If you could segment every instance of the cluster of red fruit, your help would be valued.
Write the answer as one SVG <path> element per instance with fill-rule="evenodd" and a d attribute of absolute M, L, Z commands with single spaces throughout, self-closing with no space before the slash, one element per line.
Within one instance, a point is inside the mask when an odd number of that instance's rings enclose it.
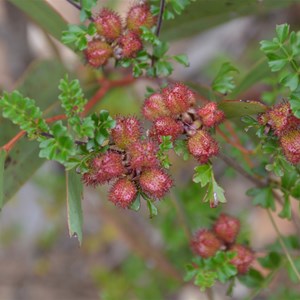
<path fill-rule="evenodd" d="M 107 8 L 103 8 L 95 19 L 94 23 L 98 33 L 93 38 L 88 44 L 85 54 L 88 63 L 93 67 L 97 68 L 107 63 L 109 58 L 113 57 L 117 60 L 124 58 L 133 58 L 144 47 L 140 37 L 141 31 L 140 27 L 143 26 L 151 29 L 156 23 L 156 17 L 151 14 L 150 7 L 146 2 L 132 6 L 128 11 L 126 19 L 126 24 L 124 27 L 121 17 L 115 12 Z"/>
<path fill-rule="evenodd" d="M 218 154 L 219 148 L 217 142 L 210 136 L 209 129 L 217 125 L 223 121 L 224 117 L 224 113 L 217 108 L 217 104 L 213 102 L 207 104 L 200 108 L 196 106 L 196 99 L 194 93 L 186 86 L 180 83 L 176 83 L 166 87 L 159 93 L 153 93 L 145 102 L 142 111 L 145 118 L 153 122 L 153 125 L 150 131 L 150 137 L 161 142 L 161 136 L 171 136 L 173 142 L 181 135 L 184 135 L 184 138 L 187 142 L 187 147 L 190 153 L 196 158 L 198 162 L 203 164 L 208 162 L 211 157 Z"/>
<path fill-rule="evenodd" d="M 265 113 L 258 116 L 258 122 L 262 125 L 266 126 L 266 133 L 271 129 L 278 138 L 284 154 L 288 160 L 293 164 L 296 164 L 300 162 L 300 129 L 299 131 L 300 123 L 300 119 L 294 116 L 288 102 L 284 102 L 271 108 Z"/>
<path fill-rule="evenodd" d="M 142 132 L 140 123 L 135 117 L 118 117 L 116 120 L 116 125 L 111 134 L 111 141 L 109 150 L 105 153 L 94 158 L 89 162 L 90 172 L 83 174 L 83 181 L 88 185 L 92 185 L 103 184 L 112 180 L 116 180 L 109 193 L 109 198 L 114 204 L 123 208 L 129 208 L 134 201 L 138 192 L 141 192 L 150 198 L 154 200 L 162 198 L 169 190 L 173 184 L 172 180 L 169 176 L 160 166 L 160 162 L 157 158 L 158 145 L 150 139 L 142 139 Z"/>
<path fill-rule="evenodd" d="M 231 264 L 235 265 L 239 274 L 244 274 L 248 271 L 250 266 L 254 259 L 254 255 L 252 251 L 248 248 L 240 244 L 235 244 L 235 241 L 240 229 L 240 224 L 239 220 L 235 218 L 225 214 L 221 214 L 214 224 L 213 229 L 211 230 L 203 229 L 198 231 L 195 235 L 191 242 L 191 246 L 194 253 L 204 258 L 208 258 L 214 256 L 216 252 L 221 250 L 235 252 L 236 256 L 231 260 Z"/>
<path fill-rule="evenodd" d="M 172 179 L 162 168 L 158 155 L 159 145 L 162 141 L 162 136 L 170 136 L 174 142 L 181 135 L 187 137 L 187 146 L 191 154 L 201 163 L 206 163 L 210 157 L 218 153 L 218 144 L 210 135 L 208 130 L 223 120 L 224 116 L 215 103 L 210 103 L 201 108 L 195 108 L 195 94 L 187 87 L 179 82 L 165 88 L 159 93 L 152 94 L 145 102 L 143 108 L 143 115 L 154 123 L 146 138 L 142 136 L 142 130 L 140 122 L 135 117 L 117 117 L 115 127 L 111 132 L 111 138 L 107 152 L 91 159 L 89 163 L 89 171 L 83 175 L 83 180 L 86 184 L 95 186 L 116 180 L 109 193 L 109 198 L 114 204 L 123 208 L 129 208 L 139 192 L 154 200 L 164 197 L 173 184 Z"/>

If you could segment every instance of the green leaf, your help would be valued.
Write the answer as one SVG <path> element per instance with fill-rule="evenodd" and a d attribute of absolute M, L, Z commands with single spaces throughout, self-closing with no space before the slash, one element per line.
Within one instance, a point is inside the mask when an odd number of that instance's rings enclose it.
<path fill-rule="evenodd" d="M 154 65 L 157 76 L 160 76 L 165 77 L 171 75 L 173 71 L 173 67 L 171 63 L 167 61 L 163 60 L 160 60 L 156 62 L 155 65 Z"/>
<path fill-rule="evenodd" d="M 261 113 L 266 111 L 268 107 L 264 104 L 260 102 L 251 100 L 222 100 L 218 105 L 219 109 L 223 111 L 225 114 L 227 119 L 228 118 L 232 118 Z"/>
<path fill-rule="evenodd" d="M 291 73 L 287 75 L 286 75 L 282 78 L 280 78 L 280 83 L 286 87 L 288 87 L 291 91 L 295 91 L 297 88 L 299 84 L 299 75 L 296 73 Z"/>
<path fill-rule="evenodd" d="M 185 66 L 185 67 L 189 67 L 190 64 L 188 59 L 187 55 L 183 54 L 178 55 L 172 56 L 173 59 L 179 63 Z"/>
<path fill-rule="evenodd" d="M 7 154 L 5 150 L 1 150 L 0 148 L 0 212 L 2 208 L 4 203 L 4 173 L 5 161 Z"/>
<path fill-rule="evenodd" d="M 186 141 L 182 140 L 176 140 L 175 142 L 174 149 L 175 153 L 179 156 L 182 155 L 184 161 L 188 160 L 190 155 L 187 146 Z"/>
<path fill-rule="evenodd" d="M 233 77 L 230 75 L 234 72 L 238 72 L 238 70 L 228 62 L 224 63 L 223 63 L 216 77 L 212 83 L 212 89 L 217 92 L 224 94 L 230 93 L 235 87 L 235 85 L 233 81 Z"/>
<path fill-rule="evenodd" d="M 276 27 L 276 31 L 278 39 L 282 44 L 287 40 L 289 33 L 289 25 L 287 24 L 280 24 L 282 25 L 277 25 Z"/>
<path fill-rule="evenodd" d="M 80 175 L 75 172 L 75 169 L 70 171 L 66 171 L 66 179 L 67 201 L 68 223 L 70 237 L 77 237 L 81 246 L 82 240 L 82 231 L 83 219 L 81 203 L 82 197 L 82 184 Z"/>
<path fill-rule="evenodd" d="M 258 260 L 261 266 L 268 269 L 275 269 L 279 267 L 281 263 L 282 259 L 281 260 L 281 256 L 279 253 L 272 251 L 269 254 L 264 257 L 258 258 Z"/>
<path fill-rule="evenodd" d="M 87 38 L 88 34 L 94 34 L 96 33 L 96 29 L 95 27 L 91 27 L 87 28 L 86 26 L 82 25 L 68 25 L 68 30 L 62 32 L 62 37 L 61 39 L 64 44 L 74 44 L 76 50 L 82 51 L 87 48 L 88 41 Z"/>
<path fill-rule="evenodd" d="M 152 200 L 147 197 L 145 200 L 147 201 L 147 205 L 149 210 L 150 216 L 150 218 L 154 218 L 152 217 L 157 216 L 158 212 L 157 207 L 153 204 Z M 143 198 L 145 198 L 144 195 Z"/>
<path fill-rule="evenodd" d="M 58 91 L 57 87 L 60 79 L 64 76 L 66 70 L 62 64 L 56 60 L 39 60 L 30 65 L 29 69 L 23 76 L 17 88 L 23 94 L 28 96 L 29 98 L 36 99 L 38 106 L 49 114 L 58 114 L 62 113 L 59 105 L 54 105 L 54 100 L 58 98 Z M 4 200 L 5 204 L 19 189 L 33 174 L 42 164 L 44 161 L 38 157 L 39 150 L 38 143 L 34 141 L 29 142 L 26 137 L 19 140 L 19 141 L 10 152 L 7 158 L 5 171 Z M 1 128 L 0 141 L 0 145 L 3 145 L 19 132 L 19 129 L 9 121 L 0 117 Z M 43 88 L 41 93 L 41 87 Z"/>
<path fill-rule="evenodd" d="M 130 206 L 130 209 L 135 211 L 139 211 L 141 203 L 140 194 L 138 194 L 136 198 Z"/>
<path fill-rule="evenodd" d="M 200 183 L 202 188 L 203 187 L 205 186 L 211 181 L 212 177 L 212 166 L 209 164 L 204 164 L 194 168 L 195 174 L 194 172 L 193 181 L 196 183 Z"/>
<path fill-rule="evenodd" d="M 35 1 L 13 0 L 8 0 L 12 3 L 26 14 L 40 27 L 50 34 L 55 38 L 60 41 L 62 31 L 66 30 L 67 26 L 67 23 L 57 11 L 50 5 L 45 1 Z"/>
<path fill-rule="evenodd" d="M 284 193 L 284 202 L 283 207 L 280 213 L 279 212 L 279 217 L 289 219 L 287 220 L 291 220 L 292 216 L 292 210 L 290 201 L 288 193 Z"/>
<path fill-rule="evenodd" d="M 256 288 L 263 285 L 264 279 L 264 278 L 262 274 L 258 271 L 252 268 L 250 268 L 250 270 L 244 275 L 239 277 L 239 281 L 245 285 L 250 288 Z"/>
<path fill-rule="evenodd" d="M 270 187 L 258 188 L 253 188 L 247 191 L 247 195 L 255 197 L 253 199 L 253 204 L 255 205 L 259 205 L 265 208 L 269 208 L 275 211 L 275 202 L 272 191 L 272 187 L 268 186 Z"/>

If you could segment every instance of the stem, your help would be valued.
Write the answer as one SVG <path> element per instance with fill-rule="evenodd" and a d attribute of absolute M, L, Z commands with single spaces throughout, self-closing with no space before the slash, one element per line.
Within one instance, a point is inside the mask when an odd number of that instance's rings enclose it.
<path fill-rule="evenodd" d="M 76 3 L 71 0 L 66 0 L 67 2 L 77 9 L 81 11 L 82 7 L 82 6 Z M 89 17 L 89 20 L 93 22 L 96 20 L 92 17 Z"/>
<path fill-rule="evenodd" d="M 163 16 L 164 11 L 165 7 L 165 0 L 161 0 L 160 3 L 160 9 L 158 18 L 156 28 L 156 33 L 155 33 L 157 37 L 159 36 L 161 28 Z"/>
<path fill-rule="evenodd" d="M 208 300 L 214 300 L 213 289 L 211 288 L 207 288 L 205 292 Z"/>
<path fill-rule="evenodd" d="M 299 282 L 300 282 L 300 275 L 294 263 L 292 258 L 289 253 L 288 249 L 286 247 L 282 238 L 282 236 L 274 219 L 269 209 L 267 209 L 267 211 L 269 218 L 276 233 L 280 244 L 287 258 Z"/>

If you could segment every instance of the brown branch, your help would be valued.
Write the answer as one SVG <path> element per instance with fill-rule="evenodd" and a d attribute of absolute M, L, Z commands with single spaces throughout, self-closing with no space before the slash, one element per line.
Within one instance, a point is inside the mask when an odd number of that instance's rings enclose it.
<path fill-rule="evenodd" d="M 160 3 L 160 9 L 158 18 L 156 28 L 156 33 L 155 33 L 157 37 L 159 36 L 162 24 L 163 17 L 165 6 L 165 0 L 161 0 Z"/>
<path fill-rule="evenodd" d="M 81 11 L 82 10 L 82 6 L 76 3 L 71 0 L 66 0 L 67 2 L 77 9 Z M 89 20 L 93 22 L 96 20 L 92 17 L 89 17 Z"/>

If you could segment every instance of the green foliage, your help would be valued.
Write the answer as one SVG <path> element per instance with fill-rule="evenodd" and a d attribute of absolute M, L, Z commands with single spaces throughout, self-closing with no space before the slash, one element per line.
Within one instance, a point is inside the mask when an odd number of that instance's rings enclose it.
<path fill-rule="evenodd" d="M 187 265 L 186 268 L 187 272 L 185 276 L 185 281 L 191 281 L 194 277 L 194 284 L 200 287 L 201 291 L 205 291 L 206 288 L 210 288 L 215 284 L 217 280 L 223 283 L 228 281 L 237 275 L 237 271 L 236 267 L 232 264 L 230 262 L 236 254 L 231 252 L 218 251 L 214 256 L 206 259 L 199 257 L 193 259 L 192 263 Z"/>
<path fill-rule="evenodd" d="M 188 160 L 190 155 L 187 146 L 186 141 L 182 140 L 176 140 L 174 146 L 174 150 L 177 155 L 180 156 L 182 155 L 182 157 L 184 161 Z"/>
<path fill-rule="evenodd" d="M 91 23 L 87 26 L 83 25 L 68 25 L 68 30 L 62 32 L 62 36 L 61 39 L 64 44 L 74 44 L 75 46 L 75 50 L 80 51 L 82 51 L 87 48 L 88 40 L 87 41 L 87 36 L 91 36 L 95 34 L 96 32 L 96 28 L 94 24 L 95 23 Z"/>
<path fill-rule="evenodd" d="M 275 202 L 271 186 L 266 186 L 268 187 L 260 188 L 252 188 L 247 191 L 247 195 L 253 197 L 253 203 L 254 205 L 258 205 L 264 208 L 268 208 L 274 211 L 275 211 Z"/>
<path fill-rule="evenodd" d="M 80 17 L 80 21 L 83 22 L 88 19 L 92 17 L 92 11 L 91 11 L 93 7 L 97 5 L 98 0 L 74 0 L 72 1 L 76 2 L 81 5 Z"/>
<path fill-rule="evenodd" d="M 159 150 L 157 154 L 157 158 L 159 159 L 161 163 L 164 168 L 169 169 L 171 165 L 168 154 L 167 152 L 171 149 L 173 148 L 172 137 L 170 136 L 162 136 L 162 141 L 159 146 Z"/>
<path fill-rule="evenodd" d="M 81 203 L 82 196 L 83 190 L 81 178 L 79 174 L 78 175 L 74 169 L 70 171 L 66 171 L 66 181 L 67 201 L 68 221 L 69 233 L 70 237 L 77 237 L 81 246 L 82 240 L 82 229 L 83 219 Z"/>
<path fill-rule="evenodd" d="M 237 69 L 228 62 L 224 62 L 226 63 L 223 63 L 220 69 L 212 83 L 212 88 L 213 90 L 222 94 L 227 94 L 231 92 L 235 87 L 232 74 L 238 72 L 238 69 Z"/>
<path fill-rule="evenodd" d="M 279 77 L 280 84 L 285 87 L 289 90 L 289 99 L 291 106 L 292 110 L 296 117 L 300 117 L 300 84 L 299 77 L 300 65 L 299 67 L 300 59 L 300 32 L 290 32 L 289 24 L 281 24 L 276 27 L 276 37 L 271 41 L 267 40 L 261 41 L 261 49 L 267 57 L 269 66 L 272 72 L 280 72 Z"/>
<path fill-rule="evenodd" d="M 166 5 L 163 16 L 163 20 L 169 20 L 174 19 L 176 15 L 181 15 L 188 5 L 195 0 L 166 0 Z M 150 1 L 154 4 L 151 5 L 151 10 L 154 15 L 158 15 L 160 11 L 160 0 L 152 0 Z"/>
<path fill-rule="evenodd" d="M 209 202 L 211 207 L 216 207 L 219 203 L 225 203 L 226 199 L 224 194 L 224 190 L 219 186 L 214 177 L 213 169 L 211 164 L 205 164 L 198 166 L 194 169 L 195 171 L 193 178 L 194 183 L 200 183 L 200 184 L 203 189 L 201 190 L 200 197 L 200 199 L 201 197 L 203 202 Z"/>
<path fill-rule="evenodd" d="M 45 158 L 49 160 L 55 160 L 63 164 L 68 161 L 71 156 L 75 155 L 76 151 L 75 145 L 74 141 L 72 137 L 68 132 L 67 127 L 63 125 L 61 121 L 57 121 L 52 127 L 50 132 L 53 137 L 48 138 L 44 138 L 40 144 L 40 151 L 39 155 L 41 158 Z"/>
<path fill-rule="evenodd" d="M 61 104 L 65 111 L 67 117 L 68 123 L 76 134 L 81 138 L 84 137 L 94 138 L 94 123 L 93 118 L 89 117 L 82 119 L 79 114 L 82 113 L 87 102 L 87 98 L 86 100 L 83 93 L 78 80 L 69 81 L 67 76 L 60 81 L 59 88 L 61 92 L 59 97 Z"/>
<path fill-rule="evenodd" d="M 39 133 L 44 132 L 48 132 L 49 130 L 48 126 L 42 118 L 42 113 L 39 107 L 36 106 L 35 101 L 29 98 L 25 97 L 18 91 L 15 91 L 10 94 L 5 92 L 0 100 L 0 108 L 2 108 L 2 114 L 4 118 L 10 119 L 13 123 L 18 125 L 23 130 L 25 130 L 30 138 L 35 138 Z"/>

